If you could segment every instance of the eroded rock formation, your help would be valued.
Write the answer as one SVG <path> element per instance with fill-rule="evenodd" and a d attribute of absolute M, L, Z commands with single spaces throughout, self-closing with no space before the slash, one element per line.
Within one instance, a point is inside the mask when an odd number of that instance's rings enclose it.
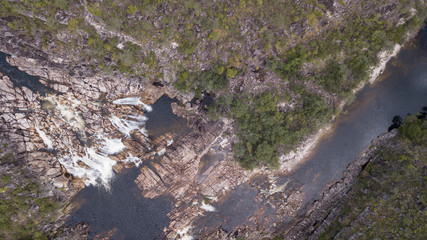
<path fill-rule="evenodd" d="M 20 159 L 27 162 L 29 168 L 43 180 L 54 188 L 59 189 L 68 199 L 86 185 L 90 184 L 107 186 L 112 177 L 124 167 L 130 167 L 144 163 L 140 174 L 135 180 L 144 197 L 155 198 L 163 194 L 169 194 L 176 200 L 175 207 L 168 215 L 171 220 L 170 225 L 164 230 L 167 237 L 172 238 L 182 233 L 182 229 L 189 228 L 193 225 L 193 221 L 205 213 L 216 211 L 212 204 L 224 200 L 232 190 L 258 175 L 267 176 L 266 187 L 275 188 L 274 177 L 268 169 L 260 169 L 253 171 L 243 170 L 232 158 L 230 153 L 233 136 L 227 136 L 224 132 L 232 132 L 231 125 L 227 120 L 212 123 L 199 114 L 197 106 L 172 104 L 173 111 L 178 115 L 186 118 L 192 130 L 181 136 L 170 133 L 151 140 L 144 129 L 146 117 L 145 113 L 150 110 L 150 105 L 169 91 L 152 86 L 141 86 L 129 79 L 109 78 L 95 76 L 91 77 L 73 77 L 55 68 L 39 68 L 36 60 L 8 57 L 9 63 L 30 74 L 41 76 L 39 82 L 49 90 L 44 95 L 35 89 L 17 85 L 6 75 L 1 74 L 1 118 L 9 139 L 9 144 L 14 145 Z M 268 222 L 262 220 L 265 216 L 263 211 L 272 194 L 284 194 L 282 189 L 259 193 L 256 198 L 265 207 L 260 207 L 248 220 L 261 226 Z M 299 201 L 295 194 L 288 198 L 290 203 L 278 204 L 277 210 L 270 213 L 280 215 L 293 212 Z"/>

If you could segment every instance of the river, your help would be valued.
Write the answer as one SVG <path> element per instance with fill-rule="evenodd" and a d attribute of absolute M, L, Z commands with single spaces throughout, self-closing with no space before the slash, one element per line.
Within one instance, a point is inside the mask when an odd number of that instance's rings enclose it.
<path fill-rule="evenodd" d="M 314 150 L 312 156 L 293 173 L 282 180 L 290 179 L 303 185 L 304 203 L 311 203 L 323 189 L 327 183 L 340 179 L 349 163 L 362 151 L 370 145 L 370 141 L 382 133 L 387 131 L 392 122 L 393 117 L 397 115 L 404 116 L 422 111 L 422 107 L 427 106 L 427 48 L 425 44 L 427 40 L 427 30 L 425 26 L 417 37 L 403 48 L 397 57 L 389 62 L 383 74 L 371 85 L 367 85 L 358 93 L 354 102 L 343 109 L 343 113 L 339 116 L 333 124 L 331 133 L 324 136 Z"/>
<path fill-rule="evenodd" d="M 374 84 L 366 86 L 358 92 L 355 101 L 343 109 L 343 113 L 333 122 L 331 131 L 323 137 L 304 163 L 293 172 L 278 179 L 278 185 L 290 181 L 289 187 L 301 189 L 303 197 L 301 212 L 316 199 L 328 183 L 334 182 L 342 177 L 343 172 L 351 161 L 364 149 L 370 145 L 371 140 L 387 130 L 396 115 L 404 116 L 409 113 L 416 113 L 427 105 L 427 47 L 425 43 L 427 39 L 427 29 L 424 28 L 417 37 L 403 48 L 397 57 L 388 63 L 385 71 Z M 142 198 L 138 189 L 132 180 L 136 177 L 138 170 L 132 169 L 120 174 L 112 182 L 110 193 L 93 187 L 88 187 L 78 194 L 76 201 L 82 201 L 82 207 L 75 212 L 68 223 L 73 224 L 83 220 L 91 224 L 91 236 L 117 227 L 116 239 L 148 239 L 161 237 L 161 230 L 168 225 L 168 219 L 166 215 L 173 207 L 168 197 L 150 200 Z M 207 213 L 197 220 L 196 230 L 211 229 L 221 225 L 224 230 L 230 231 L 236 226 L 243 223 L 248 223 L 245 219 L 251 215 L 260 204 L 256 204 L 253 200 L 257 193 L 256 189 L 245 183 L 231 192 L 225 201 L 212 204 L 218 211 Z M 147 123 L 148 132 L 157 136 L 166 133 L 158 126 L 177 126 L 175 116 L 168 122 L 164 115 L 150 116 L 155 127 Z M 172 116 L 169 105 L 172 100 L 164 98 L 159 100 L 158 104 L 153 105 L 154 112 L 165 112 L 168 117 Z M 293 221 L 290 216 L 288 220 Z"/>
<path fill-rule="evenodd" d="M 134 181 L 140 173 L 140 168 L 146 166 L 151 167 L 151 163 L 157 159 L 149 161 L 144 161 L 139 168 L 126 169 L 118 174 L 111 182 L 109 192 L 102 187 L 87 186 L 77 194 L 73 200 L 73 205 L 76 206 L 71 216 L 66 224 L 70 226 L 80 222 L 84 222 L 89 223 L 90 227 L 89 238 L 107 236 L 110 230 L 114 239 L 157 239 L 162 238 L 163 228 L 169 224 L 169 219 L 166 214 L 172 210 L 173 204 L 173 198 L 167 195 L 152 199 L 144 198 L 139 189 Z M 172 133 L 178 136 L 187 132 L 186 120 L 173 114 L 171 107 L 171 103 L 178 101 L 164 95 L 152 105 L 153 111 L 146 114 L 147 118 L 146 128 L 150 138 L 154 139 L 166 133 Z"/>
<path fill-rule="evenodd" d="M 387 131 L 392 122 L 393 117 L 398 115 L 402 117 L 419 112 L 427 105 L 427 28 L 425 25 L 416 38 L 408 43 L 401 51 L 396 58 L 389 61 L 385 70 L 372 85 L 368 84 L 357 93 L 355 101 L 344 108 L 342 114 L 333 122 L 331 131 L 322 137 L 311 153 L 297 169 L 287 175 L 280 177 L 276 184 L 281 185 L 286 183 L 287 190 L 298 189 L 303 195 L 301 206 L 296 216 L 304 216 L 308 206 L 318 199 L 328 183 L 334 182 L 342 178 L 343 173 L 349 164 L 361 152 L 370 145 L 371 141 L 381 134 Z M 253 201 L 255 188 L 243 184 L 238 187 L 236 192 L 230 192 L 224 202 L 213 204 L 217 211 L 209 213 L 197 220 L 197 231 L 211 231 L 217 226 L 228 232 L 238 225 L 246 225 L 252 223 L 246 219 L 249 212 L 253 212 L 254 208 L 258 208 L 262 205 Z M 294 216 L 285 216 L 285 224 L 295 220 Z M 271 211 L 268 201 L 263 204 L 266 211 Z M 253 207 L 248 209 L 248 204 Z M 252 197 L 248 196 L 252 193 Z"/>
<path fill-rule="evenodd" d="M 317 199 L 327 184 L 340 179 L 347 166 L 362 150 L 370 145 L 371 140 L 387 130 L 391 123 L 393 117 L 397 115 L 404 116 L 409 113 L 415 113 L 421 110 L 423 106 L 427 106 L 427 30 L 425 26 L 417 37 L 403 48 L 396 58 L 389 62 L 385 71 L 374 84 L 365 86 L 362 90 L 357 93 L 356 100 L 350 105 L 345 107 L 342 114 L 333 122 L 331 131 L 323 137 L 304 163 L 292 173 L 281 177 L 277 184 L 291 182 L 290 186 L 300 188 L 303 194 L 303 209 Z M 139 168 L 131 168 L 117 174 L 111 183 L 111 190 L 107 191 L 102 188 L 88 186 L 78 193 L 73 202 L 77 207 L 68 221 L 68 226 L 82 221 L 90 223 L 90 237 L 112 230 L 115 234 L 113 239 L 154 239 L 162 237 L 162 231 L 169 223 L 168 213 L 173 209 L 173 200 L 168 196 L 151 199 L 143 198 L 139 189 L 133 181 L 139 173 Z M 257 190 L 244 183 L 231 192 L 225 201 L 212 204 L 218 211 L 204 214 L 205 216 L 195 220 L 210 226 L 222 225 L 223 229 L 230 231 L 252 214 L 255 208 L 260 206 L 252 200 L 257 195 Z M 173 115 L 169 104 L 175 100 L 164 97 L 153 105 L 153 112 L 148 114 L 147 131 L 154 138 L 172 130 L 178 135 L 188 131 L 183 120 Z M 53 91 L 40 83 L 37 77 L 26 75 L 5 61 L 6 55 L 0 52 L 0 71 L 10 76 L 15 86 L 26 86 L 32 90 L 45 94 Z"/>

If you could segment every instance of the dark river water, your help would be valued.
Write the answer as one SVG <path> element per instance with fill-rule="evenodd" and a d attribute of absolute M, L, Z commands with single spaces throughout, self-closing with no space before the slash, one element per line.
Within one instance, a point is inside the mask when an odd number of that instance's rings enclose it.
<path fill-rule="evenodd" d="M 166 95 L 164 95 L 160 98 L 152 105 L 153 111 L 145 114 L 148 119 L 146 123 L 146 128 L 149 135 L 152 139 L 154 139 L 167 133 L 173 133 L 179 136 L 183 134 L 189 130 L 186 124 L 186 120 L 176 115 L 172 112 L 171 103 L 178 102 L 177 98 L 171 98 Z"/>
<path fill-rule="evenodd" d="M 354 102 L 344 108 L 342 113 L 332 125 L 332 131 L 323 137 L 307 159 L 293 172 L 276 180 L 278 185 L 288 182 L 286 190 L 300 189 L 303 194 L 303 203 L 298 216 L 304 215 L 307 208 L 314 200 L 319 199 L 321 193 L 325 188 L 327 184 L 340 179 L 349 163 L 371 143 L 372 139 L 387 131 L 392 122 L 393 117 L 397 115 L 404 116 L 422 111 L 423 106 L 427 106 L 427 31 L 426 26 L 414 40 L 406 45 L 395 59 L 389 62 L 385 71 L 374 84 L 365 86 L 357 95 Z M 229 233 L 237 225 L 252 224 L 245 219 L 260 205 L 252 200 L 258 191 L 247 184 L 242 184 L 227 195 L 226 199 L 222 202 L 212 204 L 218 210 L 215 212 L 205 213 L 205 216 L 195 220 L 196 231 L 213 230 L 217 225 Z M 284 221 L 289 222 L 296 220 L 288 215 Z M 263 206 L 269 207 L 269 204 Z"/>
<path fill-rule="evenodd" d="M 303 185 L 304 198 L 305 204 L 313 201 L 323 189 L 327 183 L 340 179 L 349 163 L 362 151 L 370 145 L 371 140 L 387 130 L 392 123 L 393 116 L 399 115 L 403 117 L 409 114 L 420 112 L 427 103 L 427 30 L 425 26 L 418 37 L 404 47 L 396 58 L 389 62 L 385 71 L 374 84 L 365 86 L 357 95 L 356 100 L 350 105 L 344 108 L 343 114 L 339 116 L 333 124 L 333 131 L 322 139 L 313 152 L 312 156 L 293 173 L 282 180 L 291 179 L 294 183 Z"/>
<path fill-rule="evenodd" d="M 163 228 L 169 225 L 169 219 L 166 214 L 172 210 L 173 200 L 170 196 L 163 196 L 152 199 L 143 198 L 141 191 L 134 182 L 140 172 L 140 168 L 130 168 L 118 173 L 111 183 L 111 187 L 110 191 L 106 191 L 103 187 L 96 187 L 90 186 L 86 187 L 78 193 L 73 201 L 78 207 L 74 212 L 66 224 L 70 226 L 80 222 L 85 222 L 90 224 L 89 239 L 99 234 L 103 235 L 112 230 L 114 234 L 110 239 L 162 239 Z M 171 107 L 171 103 L 178 101 L 165 95 L 152 105 L 153 110 L 147 114 L 148 119 L 146 123 L 146 127 L 149 137 L 153 139 L 167 133 L 173 133 L 179 136 L 187 131 L 186 120 L 173 114 Z M 147 161 L 142 164 L 151 168 L 151 161 Z"/>
<path fill-rule="evenodd" d="M 115 233 L 111 239 L 161 239 L 163 228 L 169 224 L 169 219 L 166 214 L 172 210 L 172 199 L 167 196 L 151 199 L 144 198 L 134 181 L 140 172 L 138 168 L 132 168 L 125 170 L 116 176 L 111 185 L 111 190 L 107 191 L 103 188 L 90 186 L 86 187 L 78 193 L 73 202 L 79 206 L 74 212 L 66 224 L 72 226 L 80 222 L 85 222 L 90 224 L 89 238 L 93 238 L 96 234 L 105 234 L 111 230 Z"/>
<path fill-rule="evenodd" d="M 371 140 L 387 130 L 391 123 L 393 117 L 397 115 L 404 116 L 409 113 L 415 113 L 421 110 L 423 106 L 427 106 L 427 31 L 425 27 L 414 41 L 408 44 L 399 54 L 397 58 L 389 63 L 385 72 L 375 84 L 364 87 L 358 94 L 354 103 L 346 107 L 342 113 L 333 124 L 333 131 L 322 138 L 320 142 L 306 162 L 292 173 L 280 179 L 281 182 L 290 181 L 293 186 L 301 186 L 304 194 L 304 205 L 308 205 L 318 198 L 320 193 L 328 183 L 340 179 L 347 166 L 362 150 L 370 145 Z M 110 191 L 95 187 L 86 187 L 75 197 L 74 202 L 78 207 L 68 221 L 66 225 L 73 225 L 81 221 L 90 223 L 90 237 L 111 230 L 117 232 L 112 239 L 157 239 L 162 237 L 162 229 L 170 224 L 167 215 L 173 208 L 173 200 L 167 196 L 151 199 L 143 198 L 141 192 L 133 181 L 140 172 L 138 168 L 132 168 L 119 173 L 112 182 Z M 242 185 L 234 192 L 229 194 L 229 204 L 219 203 L 214 205 L 219 211 L 211 218 L 200 219 L 208 224 L 215 222 L 224 222 L 224 229 L 230 230 L 240 221 L 242 214 L 249 216 L 257 205 L 252 200 L 257 193 L 252 188 Z M 173 100 L 163 96 L 153 107 L 153 112 L 148 114 L 147 128 L 149 135 L 153 138 L 176 129 L 180 129 L 177 134 L 186 129 L 185 121 L 173 115 L 169 105 Z M 6 55 L 0 52 L 0 71 L 11 77 L 16 86 L 26 86 L 33 90 L 44 94 L 53 90 L 43 86 L 36 77 L 24 74 L 16 68 L 9 65 L 5 60 Z"/>

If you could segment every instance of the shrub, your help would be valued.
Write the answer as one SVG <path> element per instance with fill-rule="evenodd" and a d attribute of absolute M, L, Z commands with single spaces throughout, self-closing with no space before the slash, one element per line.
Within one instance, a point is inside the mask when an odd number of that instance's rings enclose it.
<path fill-rule="evenodd" d="M 92 3 L 87 6 L 88 11 L 93 15 L 97 17 L 97 16 L 101 16 L 102 14 L 102 9 L 100 5 L 98 4 L 100 3 Z"/>
<path fill-rule="evenodd" d="M 419 144 L 424 143 L 422 142 L 427 142 L 427 122 L 426 118 L 419 118 L 415 115 L 410 115 L 412 116 L 407 116 L 403 121 L 402 125 L 399 129 L 400 134 L 405 138 L 406 138 Z"/>
<path fill-rule="evenodd" d="M 229 80 L 227 77 L 226 72 L 221 64 L 215 64 L 208 70 L 193 72 L 189 72 L 185 70 L 181 70 L 177 76 L 177 80 L 173 85 L 180 91 L 192 91 L 199 95 L 202 91 L 206 91 L 208 93 L 213 93 L 228 88 Z"/>
<path fill-rule="evenodd" d="M 64 10 L 68 10 L 69 7 L 68 4 L 67 0 L 55 0 L 55 5 L 61 9 Z"/>
<path fill-rule="evenodd" d="M 320 84 L 324 86 L 327 91 L 334 93 L 340 93 L 346 90 L 348 90 L 349 87 L 347 83 L 348 78 L 347 75 L 348 75 L 347 70 L 345 65 L 340 63 L 337 60 L 331 59 L 327 61 L 327 63 L 324 72 L 321 77 Z"/>
<path fill-rule="evenodd" d="M 138 9 L 137 7 L 131 4 L 129 5 L 128 6 L 126 10 L 129 15 L 131 15 L 135 13 Z"/>
<path fill-rule="evenodd" d="M 75 18 L 70 18 L 68 21 L 68 26 L 70 30 L 75 31 L 76 29 L 77 23 L 78 25 L 78 20 L 74 19 Z"/>

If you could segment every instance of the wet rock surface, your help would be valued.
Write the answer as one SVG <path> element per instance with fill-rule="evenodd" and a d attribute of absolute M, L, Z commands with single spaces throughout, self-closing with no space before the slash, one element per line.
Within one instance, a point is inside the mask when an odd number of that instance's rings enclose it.
<path fill-rule="evenodd" d="M 37 62 L 33 59 L 21 58 L 14 58 L 4 55 L 8 62 L 3 62 L 3 66 L 9 64 L 17 66 L 26 73 L 13 69 L 0 74 L 0 117 L 2 128 L 2 142 L 13 148 L 18 160 L 25 162 L 28 168 L 38 179 L 53 186 L 58 192 L 62 194 L 61 198 L 67 201 L 87 184 L 108 185 L 109 178 L 114 175 L 112 167 L 107 165 L 113 165 L 117 171 L 126 166 L 138 165 L 143 158 L 148 158 L 151 146 L 151 142 L 144 130 L 144 115 L 147 110 L 140 105 L 123 105 L 111 103 L 122 96 L 138 97 L 149 104 L 156 101 L 163 93 L 154 88 L 146 95 L 140 95 L 142 87 L 129 80 L 127 84 L 121 79 L 108 79 L 98 77 L 88 78 L 70 77 L 66 72 L 52 68 L 48 70 L 40 67 L 41 63 Z M 16 84 L 11 78 L 20 78 L 25 77 L 28 84 Z M 112 121 L 113 117 L 122 120 L 117 122 Z M 130 136 L 125 135 L 129 129 Z M 126 153 L 121 151 L 128 148 Z M 137 124 L 132 129 L 132 124 Z M 31 84 L 37 81 L 37 85 Z M 113 141 L 107 144 L 107 140 Z M 79 171 L 85 173 L 79 175 Z M 95 176 L 92 180 L 90 175 Z"/>
<path fill-rule="evenodd" d="M 263 169 L 252 171 L 243 170 L 232 158 L 230 153 L 232 138 L 223 134 L 231 131 L 231 123 L 227 121 L 211 122 L 200 114 L 198 105 L 171 103 L 171 111 L 187 120 L 188 130 L 178 132 L 170 131 L 151 135 L 144 128 L 147 116 L 153 113 L 148 105 L 154 103 L 168 91 L 152 86 L 143 87 L 129 79 L 119 79 L 112 77 L 73 77 L 64 72 L 54 68 L 44 69 L 38 67 L 40 63 L 25 58 L 7 57 L 9 63 L 30 74 L 41 76 L 38 80 L 40 84 L 53 91 L 46 92 L 15 85 L 7 75 L 1 73 L 1 120 L 7 131 L 8 138 L 16 147 L 17 156 L 28 164 L 29 168 L 40 178 L 65 193 L 65 199 L 69 199 L 86 186 L 95 185 L 109 187 L 109 183 L 116 173 L 128 167 L 143 165 L 134 179 L 135 184 L 145 199 L 154 199 L 168 195 L 174 199 L 174 206 L 167 214 L 170 223 L 163 229 L 163 237 L 172 238 L 182 233 L 183 228 L 191 229 L 187 233 L 202 237 L 221 229 L 229 233 L 243 228 L 248 231 L 268 225 L 277 219 L 276 214 L 292 213 L 298 205 L 298 197 L 288 197 L 290 203 L 273 205 L 283 200 L 261 191 L 264 187 L 273 188 L 274 182 L 270 171 Z M 255 202 L 258 207 L 246 215 L 235 218 L 223 207 L 238 196 L 232 197 L 233 189 L 248 188 L 252 189 L 248 200 L 241 203 L 235 201 L 236 211 L 242 211 Z M 225 219 L 225 227 L 220 227 L 209 224 L 193 224 L 194 220 L 211 214 Z M 248 180 L 259 174 L 270 175 L 262 185 L 255 183 L 248 186 Z M 217 156 L 213 161 L 206 161 L 211 156 Z M 284 194 L 282 189 L 272 194 Z M 120 230 L 109 234 L 120 234 Z M 216 207 L 223 209 L 217 213 Z M 272 216 L 269 221 L 267 216 Z"/>
<path fill-rule="evenodd" d="M 109 170 L 113 175 L 127 167 L 143 165 L 135 176 L 134 181 L 144 199 L 157 199 L 167 195 L 174 199 L 174 205 L 167 214 L 168 222 L 163 230 L 162 236 L 169 238 L 189 234 L 201 238 L 233 238 L 239 236 L 254 238 L 273 234 L 281 222 L 291 220 L 301 206 L 303 194 L 298 186 L 278 181 L 280 175 L 285 174 L 287 170 L 271 172 L 267 169 L 259 169 L 252 171 L 243 170 L 232 158 L 230 153 L 232 137 L 227 137 L 223 132 L 232 131 L 230 121 L 210 122 L 197 112 L 199 108 L 187 104 L 171 103 L 171 110 L 177 115 L 185 118 L 191 130 L 178 134 L 173 132 L 158 134 L 150 137 L 144 129 L 145 121 L 141 121 L 133 128 L 129 126 L 148 115 L 143 103 L 152 104 L 165 93 L 156 87 L 143 88 L 130 82 L 124 85 L 123 79 L 108 79 L 99 77 L 85 78 L 70 77 L 63 73 L 50 70 L 49 79 L 41 77 L 39 82 L 53 89 L 56 94 L 42 95 L 38 92 L 34 92 L 24 86 L 16 87 L 8 76 L 2 75 L 2 121 L 8 128 L 9 138 L 16 144 L 18 155 L 28 163 L 31 169 L 43 179 L 64 190 L 70 198 L 86 185 L 108 185 L 111 176 L 99 173 L 97 179 L 87 179 L 88 175 L 79 175 L 66 168 L 92 169 L 83 158 L 100 158 L 100 161 L 112 161 L 113 169 Z M 33 74 L 39 74 L 35 66 L 22 58 L 9 58 L 8 61 Z M 123 149 L 112 150 L 105 145 L 105 139 L 119 139 Z M 137 96 L 141 103 L 125 104 L 114 104 L 114 100 Z M 76 159 L 74 165 L 67 164 L 64 159 Z M 110 235 L 119 234 L 122 229 L 117 232 L 112 231 Z M 116 117 L 122 121 L 112 121 Z"/>
<path fill-rule="evenodd" d="M 28 80 L 33 84 L 17 84 L 11 75 L 0 69 L 0 120 L 9 143 L 15 147 L 19 159 L 26 162 L 29 168 L 39 178 L 62 190 L 65 199 L 69 199 L 79 191 L 93 185 L 110 187 L 110 182 L 120 171 L 127 172 L 131 166 L 134 174 L 130 181 L 133 187 L 132 196 L 146 199 L 147 205 L 168 195 L 173 205 L 162 214 L 160 233 L 156 232 L 155 237 L 174 238 L 192 235 L 199 238 L 223 239 L 241 237 L 256 239 L 274 236 L 276 229 L 282 229 L 282 223 L 287 223 L 301 211 L 303 197 L 302 186 L 281 179 L 289 170 L 285 169 L 274 171 L 265 168 L 249 171 L 240 168 L 232 158 L 229 150 L 234 139 L 231 122 L 226 120 L 215 123 L 209 122 L 204 116 L 199 105 L 190 103 L 195 94 L 189 93 L 177 95 L 172 86 L 174 69 L 167 63 L 178 54 L 170 49 L 155 49 L 156 53 L 176 54 L 158 61 L 164 66 L 165 77 L 155 87 L 119 74 L 111 76 L 95 75 L 86 64 L 71 65 L 72 60 L 70 56 L 47 53 L 55 47 L 53 41 L 48 44 L 49 51 L 41 51 L 26 38 L 25 48 L 20 46 L 20 39 L 9 31 L 5 22 L 1 20 L 0 31 L 6 33 L 0 38 L 1 50 L 13 55 L 8 57 L 3 55 L 8 63 L 35 77 Z M 257 38 L 248 21 L 246 26 L 241 27 L 248 45 L 235 47 L 251 54 L 246 72 L 232 82 L 230 88 L 257 94 L 274 86 L 289 87 L 281 79 L 270 71 L 258 70 L 264 63 L 265 54 L 251 49 Z M 171 112 L 187 120 L 188 131 L 145 131 L 151 114 L 144 104 L 154 104 L 165 94 L 178 98 L 179 102 L 173 103 Z M 119 237 L 128 229 L 108 225 L 106 229 L 100 229 L 92 237 L 101 239 Z M 341 14 L 348 10 L 335 1 L 322 1 L 331 12 L 331 22 L 341 22 Z M 325 197 L 313 206 L 309 212 L 317 219 L 324 219 L 323 212 L 315 212 L 334 200 L 336 195 L 325 193 Z M 312 83 L 306 82 L 305 86 L 312 92 L 326 96 L 329 105 L 337 105 L 337 96 L 331 95 Z M 313 225 L 312 219 L 308 218 L 286 230 L 290 236 L 302 237 L 299 228 Z M 201 51 L 199 61 L 194 61 L 193 67 L 204 69 L 208 68 L 211 57 L 208 52 Z M 352 181 L 343 179 L 343 186 L 337 184 L 331 187 L 330 191 L 337 194 Z M 296 23 L 292 28 L 295 34 L 302 35 L 305 29 Z M 60 11 L 55 16 L 59 22 L 67 22 L 67 15 Z M 283 112 L 292 109 L 292 103 L 281 106 Z M 96 31 L 106 34 L 102 27 L 97 27 Z M 144 51 L 148 52 L 152 48 L 144 46 Z M 87 226 L 77 228 L 87 232 Z M 67 36 L 60 36 L 63 41 L 67 41 Z M 345 1 L 345 6 L 351 5 L 351 1 Z M 282 165 L 290 164 L 285 160 Z M 385 6 L 384 15 L 388 12 Z M 109 220 L 110 214 L 104 218 Z M 144 211 L 138 208 L 136 212 Z"/>

